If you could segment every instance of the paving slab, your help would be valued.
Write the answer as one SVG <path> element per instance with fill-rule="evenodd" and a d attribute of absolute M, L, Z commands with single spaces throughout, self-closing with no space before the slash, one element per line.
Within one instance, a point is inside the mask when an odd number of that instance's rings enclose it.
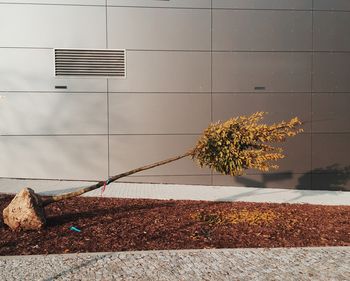
<path fill-rule="evenodd" d="M 217 281 L 224 280 L 274 280 L 289 281 L 293 280 L 342 281 L 350 281 L 350 247 L 328 247 L 318 248 L 286 248 L 264 249 L 220 249 L 198 250 L 158 251 L 128 252 L 85 254 L 50 255 L 44 256 L 16 256 L 0 257 L 0 280 L 117 280 L 135 280 L 150 281 L 160 280 L 164 281 L 181 280 L 213 280 Z"/>
<path fill-rule="evenodd" d="M 107 186 L 103 196 L 107 197 L 128 198 L 164 199 L 185 200 L 229 201 L 260 202 L 283 203 L 302 203 L 332 205 L 350 205 L 350 192 L 344 191 L 304 190 L 269 188 L 240 187 L 232 186 L 213 186 L 191 185 L 163 184 L 152 184 L 115 182 Z M 47 195 L 73 191 L 78 187 L 87 186 L 96 182 L 72 181 L 38 180 L 22 180 L 0 179 L 0 192 L 7 193 L 16 193 L 24 187 L 32 187 L 36 192 Z M 84 196 L 100 196 L 102 190 L 98 189 L 85 194 Z"/>

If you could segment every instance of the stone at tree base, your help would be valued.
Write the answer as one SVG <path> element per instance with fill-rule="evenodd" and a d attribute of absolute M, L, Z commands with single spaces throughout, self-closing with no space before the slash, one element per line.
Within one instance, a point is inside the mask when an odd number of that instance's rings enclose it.
<path fill-rule="evenodd" d="M 12 230 L 35 230 L 39 229 L 45 225 L 46 220 L 41 198 L 30 188 L 24 188 L 19 192 L 11 202 L 3 211 L 3 215 L 4 223 L 8 225 Z"/>

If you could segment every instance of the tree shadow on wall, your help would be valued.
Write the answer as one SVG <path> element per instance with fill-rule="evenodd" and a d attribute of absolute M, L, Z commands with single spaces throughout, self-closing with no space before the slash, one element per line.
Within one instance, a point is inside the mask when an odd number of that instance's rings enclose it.
<path fill-rule="evenodd" d="M 303 174 L 298 178 L 298 182 L 295 186 L 283 187 L 286 188 L 302 190 L 316 190 L 339 191 L 350 191 L 350 187 L 347 187 L 347 184 L 350 179 L 350 165 L 343 167 L 338 164 L 334 164 L 323 168 L 317 168 Z M 257 180 L 245 177 L 244 176 L 236 178 L 236 181 L 244 186 L 248 187 L 271 188 L 283 188 L 282 183 L 285 180 L 292 179 L 293 173 L 289 171 L 285 173 L 281 173 L 261 174 L 261 180 Z M 280 182 L 282 186 L 278 186 L 278 182 Z"/>
<path fill-rule="evenodd" d="M 287 172 L 283 173 L 279 173 L 263 174 L 261 176 L 261 180 L 256 180 L 242 176 L 237 176 L 236 181 L 244 186 L 249 187 L 254 187 L 267 188 L 269 187 L 269 183 L 274 182 L 285 181 L 283 180 L 291 179 L 293 176 L 292 172 Z"/>
<path fill-rule="evenodd" d="M 313 190 L 343 191 L 350 191 L 350 186 L 347 188 L 347 183 L 350 179 L 350 166 L 341 167 L 339 164 L 334 164 L 324 168 L 320 168 L 314 169 L 304 174 L 298 179 L 298 183 L 295 187 L 295 189 L 306 189 L 307 183 L 311 181 L 310 189 Z"/>
<path fill-rule="evenodd" d="M 237 194 L 230 196 L 220 198 L 216 201 L 238 201 L 245 197 L 249 197 L 259 195 L 268 195 L 280 193 L 276 185 L 276 191 L 271 190 L 267 190 L 263 191 L 255 188 L 271 188 L 270 184 L 273 182 L 286 180 L 292 178 L 293 174 L 291 172 L 282 173 L 264 174 L 261 175 L 261 180 L 257 180 L 250 178 L 242 176 L 238 176 L 234 178 L 235 183 L 234 181 L 233 185 L 238 182 L 241 186 L 250 187 L 253 189 L 247 189 L 247 191 L 241 192 Z"/>

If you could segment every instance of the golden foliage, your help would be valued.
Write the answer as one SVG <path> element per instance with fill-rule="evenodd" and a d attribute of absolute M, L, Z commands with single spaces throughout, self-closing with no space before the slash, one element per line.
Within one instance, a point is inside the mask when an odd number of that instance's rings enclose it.
<path fill-rule="evenodd" d="M 287 137 L 293 137 L 304 130 L 297 128 L 302 124 L 297 117 L 290 120 L 271 125 L 261 124 L 257 123 L 262 119 L 265 112 L 258 112 L 248 116 L 241 116 L 236 118 L 232 118 L 224 122 L 218 122 L 210 125 L 204 132 L 197 143 L 192 156 L 198 163 L 201 167 L 205 166 L 223 174 L 235 176 L 243 174 L 244 170 L 251 168 L 266 172 L 272 169 L 276 169 L 279 167 L 271 162 L 284 158 L 281 148 L 271 146 L 269 143 L 275 143 L 285 141 Z"/>
<path fill-rule="evenodd" d="M 211 213 L 199 212 L 191 215 L 192 219 L 207 223 L 207 224 L 212 225 L 230 224 L 247 223 L 251 225 L 256 225 L 266 223 L 273 223 L 277 216 L 274 212 L 270 210 L 266 211 L 254 210 L 248 210 L 244 209 L 239 211 L 234 210 L 232 211 L 224 211 Z"/>

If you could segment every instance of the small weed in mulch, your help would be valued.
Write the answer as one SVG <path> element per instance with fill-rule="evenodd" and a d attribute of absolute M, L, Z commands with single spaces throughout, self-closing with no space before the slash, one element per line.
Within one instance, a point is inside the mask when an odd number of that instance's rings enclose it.
<path fill-rule="evenodd" d="M 350 246 L 350 206 L 328 206 L 301 204 L 272 204 L 264 203 L 185 201 L 163 200 L 129 199 L 97 198 L 79 197 L 52 204 L 46 207 L 47 226 L 39 231 L 12 232 L 2 221 L 2 211 L 13 197 L 6 195 L 0 195 L 0 255 L 52 254 L 86 252 L 97 252 L 143 250 L 218 248 L 271 247 L 341 246 Z"/>

